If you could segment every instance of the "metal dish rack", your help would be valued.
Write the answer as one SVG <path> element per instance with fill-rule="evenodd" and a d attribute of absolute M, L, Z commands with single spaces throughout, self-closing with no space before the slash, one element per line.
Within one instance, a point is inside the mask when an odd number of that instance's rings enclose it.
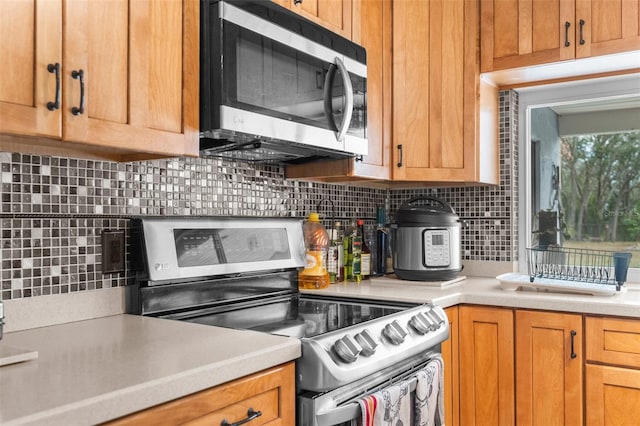
<path fill-rule="evenodd" d="M 535 278 L 546 278 L 556 280 L 561 280 L 618 286 L 615 277 L 613 252 L 600 250 L 554 247 L 541 248 L 535 247 L 527 249 L 530 281 L 534 282 Z"/>

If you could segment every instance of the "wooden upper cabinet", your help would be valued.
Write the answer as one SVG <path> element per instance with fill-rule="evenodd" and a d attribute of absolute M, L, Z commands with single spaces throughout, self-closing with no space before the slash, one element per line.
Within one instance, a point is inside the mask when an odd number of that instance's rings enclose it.
<path fill-rule="evenodd" d="M 460 182 L 498 183 L 497 92 L 495 88 L 487 87 L 481 88 L 478 59 L 479 3 L 467 0 L 434 0 L 414 2 L 404 1 L 393 2 L 393 181 Z M 484 105 L 482 95 L 489 95 Z"/>
<path fill-rule="evenodd" d="M 345 37 L 350 39 L 352 34 L 352 0 L 273 0 L 277 3 L 292 10 L 309 19 Z"/>
<path fill-rule="evenodd" d="M 60 138 L 62 134 L 61 119 L 61 109 L 48 109 L 47 104 L 56 100 L 56 71 L 49 72 L 48 67 L 62 62 L 62 0 L 37 0 L 7 1 L 1 0 L 0 5 L 0 54 L 3 60 L 0 82 L 0 133 Z"/>
<path fill-rule="evenodd" d="M 0 149 L 74 156 L 74 149 L 82 156 L 126 160 L 186 155 L 197 156 L 199 139 L 199 4 L 196 0 L 173 1 L 142 0 L 131 2 L 124 0 L 99 1 L 77 0 L 1 1 L 0 10 L 2 45 L 0 49 L 9 71 L 4 73 L 0 86 Z M 48 103 L 56 99 L 56 77 L 48 69 L 48 64 L 60 63 L 60 108 L 49 112 Z M 42 138 L 28 139 L 22 136 L 62 139 L 56 143 Z M 8 139 L 7 134 L 18 139 Z"/>
<path fill-rule="evenodd" d="M 534 65 L 553 63 L 565 60 L 631 51 L 640 49 L 640 36 L 639 27 L 640 19 L 639 0 L 481 0 L 481 72 L 518 68 Z"/>
<path fill-rule="evenodd" d="M 583 336 L 581 315 L 519 310 L 516 314 L 516 327 L 515 331 L 516 345 L 516 424 L 521 425 L 556 424 L 561 425 L 583 425 L 583 401 L 582 382 L 584 357 L 582 349 Z"/>
<path fill-rule="evenodd" d="M 577 22 L 576 55 L 579 58 L 611 54 L 637 50 L 640 50 L 640 0 L 576 0 L 576 18 Z"/>
<path fill-rule="evenodd" d="M 574 41 L 574 26 L 575 4 L 574 0 L 481 0 L 481 68 L 483 72 L 503 69 L 518 68 L 530 65 L 554 62 L 575 58 Z"/>
<path fill-rule="evenodd" d="M 391 57 L 391 15 L 392 11 L 391 2 L 383 0 L 353 0 L 353 41 L 365 47 L 367 54 L 367 126 L 368 154 L 359 159 L 333 160 L 287 166 L 286 173 L 288 178 L 311 179 L 332 182 L 358 181 L 371 179 L 388 180 L 391 175 Z"/>
<path fill-rule="evenodd" d="M 199 39 L 194 27 L 199 27 L 199 3 L 192 1 L 138 1 L 114 0 L 107 2 L 94 2 L 82 0 L 66 1 L 64 21 L 64 93 L 63 140 L 126 150 L 173 155 L 197 155 L 199 126 L 198 117 Z M 74 107 L 79 108 L 83 100 L 84 111 L 78 114 Z M 83 80 L 73 77 L 75 73 L 83 72 Z M 84 82 L 84 97 L 81 91 Z"/>

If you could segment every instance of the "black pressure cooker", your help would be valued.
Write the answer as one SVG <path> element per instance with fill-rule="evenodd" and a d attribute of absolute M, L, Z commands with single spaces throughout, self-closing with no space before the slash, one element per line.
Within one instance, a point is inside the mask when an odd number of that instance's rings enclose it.
<path fill-rule="evenodd" d="M 392 238 L 393 264 L 395 273 L 400 279 L 419 281 L 446 281 L 456 278 L 463 267 L 461 263 L 461 229 L 462 221 L 449 204 L 436 198 L 424 196 L 411 199 L 405 202 L 397 211 L 395 217 L 395 223 L 391 224 Z"/>

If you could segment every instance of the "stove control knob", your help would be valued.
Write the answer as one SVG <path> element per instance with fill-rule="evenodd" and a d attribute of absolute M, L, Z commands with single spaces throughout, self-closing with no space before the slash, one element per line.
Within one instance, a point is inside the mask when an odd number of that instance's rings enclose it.
<path fill-rule="evenodd" d="M 370 356 L 374 354 L 378 345 L 378 344 L 368 330 L 364 330 L 356 335 L 355 339 L 360 345 L 362 349 L 361 354 L 364 356 Z"/>
<path fill-rule="evenodd" d="M 416 330 L 419 334 L 423 335 L 428 333 L 431 329 L 431 324 L 428 317 L 422 313 L 418 313 L 412 317 L 409 321 L 409 325 Z"/>
<path fill-rule="evenodd" d="M 339 357 L 346 362 L 349 363 L 355 362 L 358 356 L 362 350 L 361 346 L 349 335 L 345 335 L 334 343 L 333 349 Z"/>
<path fill-rule="evenodd" d="M 436 311 L 432 310 L 430 310 L 427 314 L 433 324 L 432 330 L 436 330 L 445 324 L 445 320 L 441 318 Z"/>
<path fill-rule="evenodd" d="M 383 328 L 383 333 L 393 344 L 398 345 L 404 342 L 407 332 L 396 320 L 394 320 Z"/>

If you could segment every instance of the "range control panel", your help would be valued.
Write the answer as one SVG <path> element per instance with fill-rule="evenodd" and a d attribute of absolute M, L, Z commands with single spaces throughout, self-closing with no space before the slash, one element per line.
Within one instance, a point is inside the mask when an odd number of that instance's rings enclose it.
<path fill-rule="evenodd" d="M 298 388 L 306 390 L 320 392 L 339 388 L 415 357 L 419 357 L 431 351 L 439 351 L 439 345 L 449 337 L 449 324 L 445 311 L 440 307 L 425 304 L 349 327 L 336 330 L 314 337 L 301 339 L 304 356 L 296 361 L 297 378 Z"/>

